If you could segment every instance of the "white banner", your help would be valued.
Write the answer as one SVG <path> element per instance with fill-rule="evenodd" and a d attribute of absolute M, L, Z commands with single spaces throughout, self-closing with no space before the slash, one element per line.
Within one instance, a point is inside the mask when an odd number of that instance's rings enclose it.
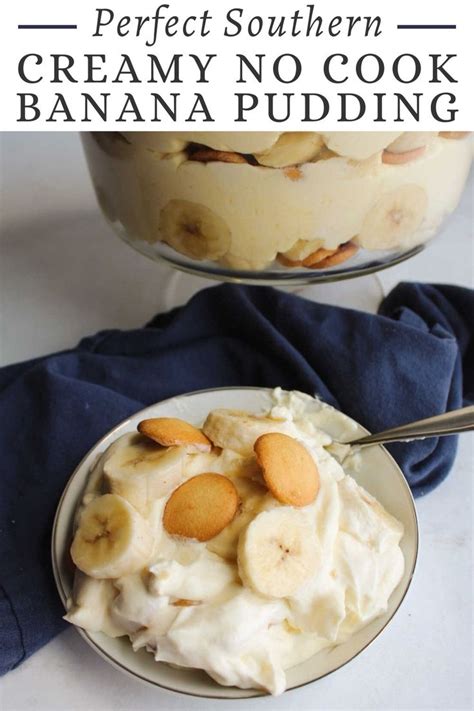
<path fill-rule="evenodd" d="M 1 65 L 2 103 L 0 129 L 5 130 L 278 130 L 409 130 L 468 130 L 474 128 L 474 103 L 472 87 L 474 3 L 461 0 L 441 3 L 400 0 L 396 3 L 367 0 L 322 0 L 311 3 L 259 0 L 171 0 L 163 4 L 134 0 L 108 0 L 68 2 L 61 0 L 25 0 L 3 3 L 1 27 Z"/>

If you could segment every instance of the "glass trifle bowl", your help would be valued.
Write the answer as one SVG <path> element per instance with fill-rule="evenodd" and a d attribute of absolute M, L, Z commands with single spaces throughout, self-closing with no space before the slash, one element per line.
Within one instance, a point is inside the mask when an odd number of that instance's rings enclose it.
<path fill-rule="evenodd" d="M 339 280 L 376 271 L 401 261 L 419 252 L 438 230 L 445 217 L 454 210 L 460 198 L 472 160 L 472 140 L 467 132 L 140 132 L 119 133 L 101 132 L 82 134 L 83 142 L 96 194 L 104 215 L 126 242 L 150 258 L 165 261 L 179 269 L 215 279 L 287 285 Z"/>

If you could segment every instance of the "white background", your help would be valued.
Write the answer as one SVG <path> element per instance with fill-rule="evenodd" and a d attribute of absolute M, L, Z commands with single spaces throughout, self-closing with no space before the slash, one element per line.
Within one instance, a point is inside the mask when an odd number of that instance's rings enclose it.
<path fill-rule="evenodd" d="M 5 711 L 174 711 L 309 711 L 314 709 L 463 710 L 472 709 L 472 466 L 473 458 L 472 435 L 462 437 L 455 468 L 441 487 L 417 503 L 421 529 L 421 549 L 417 572 L 408 597 L 388 629 L 369 649 L 340 671 L 310 686 L 277 699 L 259 699 L 249 702 L 213 702 L 174 695 L 142 685 L 116 671 L 91 650 L 73 629 L 62 634 L 15 671 L 0 679 L 0 707 Z M 18 134 L 1 136 L 0 188 L 1 244 L 0 275 L 2 363 L 6 363 L 74 345 L 78 339 L 100 328 L 139 326 L 164 307 L 164 287 L 168 282 L 170 271 L 151 262 L 121 243 L 104 223 L 96 207 L 77 137 L 70 134 Z M 449 282 L 473 287 L 473 176 L 457 212 L 425 254 L 379 275 L 386 291 L 402 279 Z M 351 283 L 354 295 L 371 292 L 374 282 L 368 277 Z M 324 301 L 330 287 L 322 285 L 316 292 Z M 352 298 L 342 285 L 341 297 Z"/>
<path fill-rule="evenodd" d="M 237 130 L 243 124 L 234 124 L 236 117 L 235 91 L 257 93 L 261 99 L 258 108 L 250 113 L 247 128 L 254 130 L 275 130 L 275 124 L 269 120 L 265 92 L 295 92 L 291 121 L 285 124 L 285 130 L 303 130 L 316 126 L 316 130 L 370 129 L 376 106 L 370 96 L 374 91 L 387 93 L 387 123 L 376 124 L 379 130 L 399 130 L 391 94 L 396 91 L 409 96 L 414 92 L 423 92 L 421 125 L 408 116 L 403 129 L 439 130 L 440 126 L 428 113 L 430 98 L 441 91 L 455 91 L 459 111 L 455 123 L 445 125 L 448 129 L 467 130 L 474 124 L 474 98 L 471 90 L 473 58 L 472 30 L 474 17 L 474 4 L 465 0 L 452 0 L 448 3 L 399 0 L 395 3 L 383 3 L 376 0 L 338 0 L 313 0 L 317 13 L 329 20 L 335 16 L 381 16 L 383 35 L 365 38 L 356 27 L 353 37 L 323 35 L 315 39 L 249 37 L 247 33 L 234 38 L 223 38 L 227 9 L 242 7 L 246 16 L 291 15 L 296 8 L 306 13 L 307 1 L 229 0 L 169 0 L 170 9 L 165 11 L 167 16 L 175 13 L 183 18 L 208 8 L 213 16 L 212 33 L 208 38 L 178 36 L 171 38 L 162 35 L 154 47 L 145 47 L 149 34 L 136 37 L 136 21 L 129 25 L 135 34 L 120 38 L 116 33 L 117 21 L 123 16 L 152 16 L 159 2 L 147 0 L 119 0 L 97 3 L 87 0 L 65 3 L 61 0 L 24 0 L 2 4 L 0 30 L 2 104 L 0 130 L 14 129 L 18 118 L 18 92 L 34 92 L 40 95 L 41 119 L 29 125 L 30 130 L 77 129 L 75 123 L 45 123 L 55 103 L 55 92 L 64 92 L 75 121 L 83 120 L 83 90 L 93 93 L 110 92 L 107 129 L 124 129 L 125 124 L 116 122 L 124 106 L 124 93 L 132 91 L 146 120 L 153 116 L 150 92 L 154 91 L 166 97 L 172 92 L 182 92 L 179 102 L 179 123 L 173 123 L 163 111 L 160 130 L 180 129 Z M 269 71 L 275 58 L 284 53 L 296 53 L 303 61 L 303 75 L 296 85 L 280 84 L 268 70 L 262 87 L 252 80 L 247 84 L 234 84 L 238 74 L 235 53 L 247 55 L 266 54 L 266 65 Z M 146 54 L 156 53 L 166 66 L 172 54 L 183 54 L 184 85 L 109 84 L 121 63 L 120 54 L 130 54 L 144 82 L 148 78 Z M 376 53 L 384 58 L 387 69 L 386 77 L 376 85 L 362 84 L 353 73 L 355 59 L 367 53 Z M 368 114 L 357 123 L 340 125 L 337 94 L 341 91 L 367 96 Z M 393 59 L 403 53 L 413 53 L 422 61 L 423 73 L 415 85 L 397 83 L 389 71 Z M 331 100 L 331 113 L 323 123 L 304 124 L 300 92 L 323 93 Z M 349 80 L 343 85 L 327 84 L 322 69 L 324 58 L 332 53 L 345 53 L 350 57 Z M 17 67 L 20 56 L 35 52 L 45 57 L 41 68 L 44 72 L 45 82 L 28 86 L 19 80 Z M 51 84 L 51 53 L 69 53 L 77 63 L 71 71 L 78 77 L 78 84 Z M 84 85 L 84 53 L 107 54 L 108 84 Z M 430 84 L 430 53 L 459 55 L 445 67 L 454 72 L 459 84 Z M 197 77 L 189 54 L 217 53 L 220 58 L 213 60 L 210 85 L 195 84 Z M 215 123 L 186 122 L 194 102 L 194 91 L 204 91 Z M 102 37 L 94 37 L 97 6 L 113 6 L 115 23 L 106 28 Z M 17 25 L 38 23 L 78 24 L 78 30 L 18 30 Z M 457 30 L 396 30 L 396 24 L 457 24 Z M 103 123 L 94 115 L 94 122 L 84 125 L 95 130 L 103 128 Z M 139 123 L 138 128 L 156 128 L 157 124 Z M 340 28 L 348 27 L 345 19 Z"/>

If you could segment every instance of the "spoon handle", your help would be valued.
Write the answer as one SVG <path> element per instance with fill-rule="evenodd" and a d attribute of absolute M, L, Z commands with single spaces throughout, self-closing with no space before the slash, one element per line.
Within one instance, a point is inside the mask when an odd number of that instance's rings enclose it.
<path fill-rule="evenodd" d="M 469 406 L 432 417 L 390 429 L 380 433 L 369 435 L 353 441 L 349 444 L 363 446 L 399 441 L 408 441 L 430 437 L 436 437 L 450 435 L 474 430 L 474 406 Z"/>

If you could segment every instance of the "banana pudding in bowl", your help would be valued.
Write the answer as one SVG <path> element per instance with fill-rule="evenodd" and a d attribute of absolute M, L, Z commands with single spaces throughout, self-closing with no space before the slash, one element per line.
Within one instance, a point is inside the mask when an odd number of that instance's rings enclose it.
<path fill-rule="evenodd" d="M 358 132 L 166 133 L 83 133 L 83 141 L 94 187 L 104 215 L 129 244 L 151 258 L 164 259 L 181 269 L 220 278 L 298 283 L 341 278 L 382 268 L 414 254 L 436 233 L 446 216 L 456 208 L 473 158 L 469 134 L 450 132 Z"/>
<path fill-rule="evenodd" d="M 72 480 L 78 504 L 73 535 L 60 533 L 57 519 L 53 543 L 56 577 L 61 595 L 69 608 L 65 619 L 86 631 L 87 639 L 117 664 L 117 649 L 128 659 L 124 667 L 151 681 L 150 663 L 175 675 L 188 669 L 203 670 L 222 687 L 278 693 L 295 686 L 292 676 L 321 658 L 320 672 L 300 677 L 304 682 L 325 674 L 324 652 L 332 650 L 330 664 L 340 666 L 366 646 L 391 618 L 409 585 L 416 557 L 416 520 L 407 486 L 402 481 L 375 484 L 375 491 L 394 497 L 395 511 L 390 513 L 360 483 L 374 464 L 365 465 L 365 454 L 351 452 L 332 441 L 356 433 L 356 423 L 319 401 L 303 394 L 256 390 L 213 391 L 176 399 L 134 420 L 135 432 L 125 423 L 105 439 L 107 446 L 92 465 L 92 454 L 82 468 L 84 489 Z M 57 562 L 69 547 L 76 570 L 73 588 L 68 586 Z M 195 412 L 193 400 L 200 401 L 200 422 L 190 415 Z M 148 661 L 133 662 L 133 650 L 147 657 Z M 171 688 L 196 693 L 181 684 L 171 684 Z"/>

